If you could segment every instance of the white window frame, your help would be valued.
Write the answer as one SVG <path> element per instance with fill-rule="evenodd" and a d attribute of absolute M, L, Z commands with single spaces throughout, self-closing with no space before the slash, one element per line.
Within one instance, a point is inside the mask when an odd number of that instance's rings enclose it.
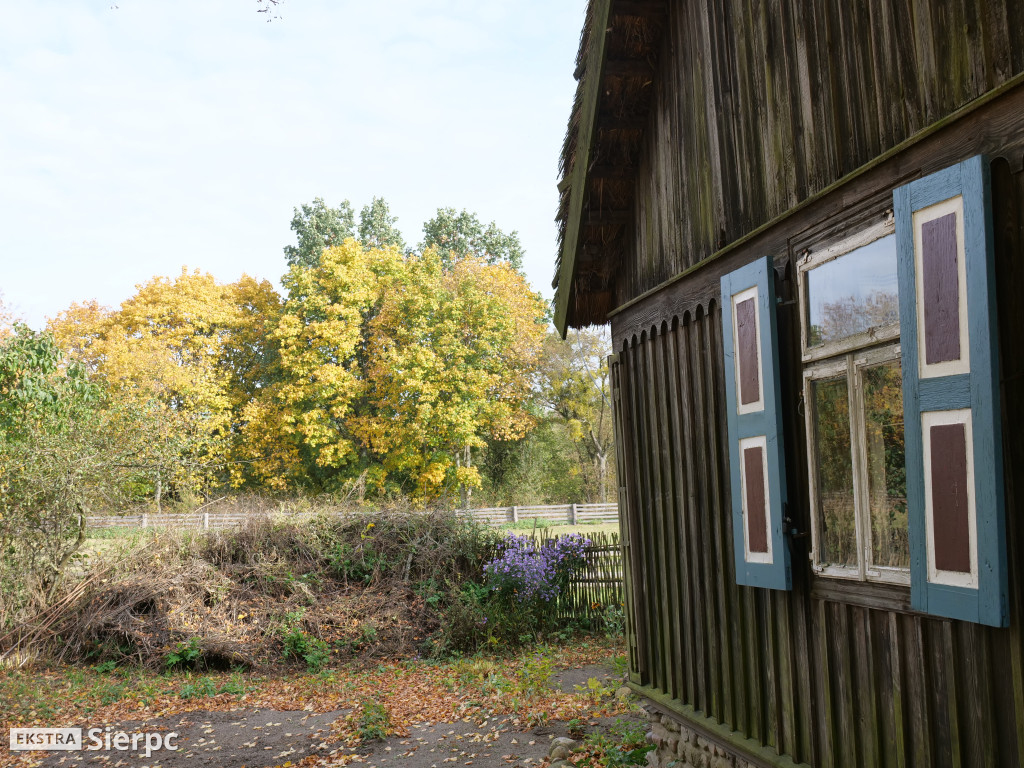
<path fill-rule="evenodd" d="M 807 253 L 798 263 L 798 291 L 802 361 L 804 365 L 802 394 L 808 457 L 812 547 L 809 556 L 814 574 L 838 579 L 910 585 L 910 569 L 874 565 L 872 558 L 867 446 L 863 414 L 864 404 L 863 373 L 865 369 L 901 359 L 899 323 L 876 327 L 842 339 L 808 348 L 808 327 L 809 323 L 807 273 L 813 269 L 894 232 L 893 218 L 890 211 L 883 220 L 825 248 Z M 856 567 L 821 563 L 822 535 L 820 515 L 814 404 L 811 390 L 813 382 L 842 376 L 846 379 L 849 399 L 850 435 L 857 558 Z"/>
<path fill-rule="evenodd" d="M 808 344 L 808 297 L 807 272 L 895 232 L 893 217 L 890 211 L 885 219 L 825 248 L 805 254 L 797 263 L 802 363 L 808 363 L 832 357 L 842 353 L 885 341 L 899 339 L 899 323 L 869 328 L 865 331 L 836 341 L 826 342 L 811 348 Z"/>

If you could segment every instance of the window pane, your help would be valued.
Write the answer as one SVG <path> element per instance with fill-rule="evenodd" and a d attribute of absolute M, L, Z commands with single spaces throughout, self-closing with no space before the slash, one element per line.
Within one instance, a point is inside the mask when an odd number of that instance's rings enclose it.
<path fill-rule="evenodd" d="M 864 413 L 873 565 L 908 569 L 910 563 L 905 471 L 903 406 L 900 365 L 898 360 L 863 370 Z"/>
<path fill-rule="evenodd" d="M 898 323 L 898 298 L 895 235 L 889 235 L 845 254 L 806 272 L 808 303 L 807 311 L 808 331 L 808 346 L 812 347 L 846 338 L 873 328 Z"/>
<path fill-rule="evenodd" d="M 811 381 L 811 389 L 813 401 L 817 473 L 819 529 L 820 533 L 819 554 L 821 565 L 858 566 L 853 485 L 853 469 L 851 448 L 849 402 L 846 375 L 837 378 Z"/>

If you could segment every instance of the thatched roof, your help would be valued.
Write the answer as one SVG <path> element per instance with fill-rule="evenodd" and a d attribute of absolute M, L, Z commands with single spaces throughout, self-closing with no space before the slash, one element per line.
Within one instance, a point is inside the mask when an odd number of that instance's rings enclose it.
<path fill-rule="evenodd" d="M 575 74 L 578 85 L 560 161 L 560 203 L 556 220 L 559 226 L 559 250 L 554 281 L 556 325 L 564 335 L 566 328 L 605 323 L 613 306 L 615 273 L 631 221 L 634 180 L 639 153 L 648 122 L 662 29 L 668 0 L 590 0 L 580 43 Z"/>

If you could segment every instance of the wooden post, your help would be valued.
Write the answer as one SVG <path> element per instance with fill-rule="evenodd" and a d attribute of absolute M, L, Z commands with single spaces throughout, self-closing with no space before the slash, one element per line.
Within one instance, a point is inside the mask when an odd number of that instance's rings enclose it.
<path fill-rule="evenodd" d="M 575 526 L 577 523 L 577 515 L 576 504 L 574 503 L 570 505 L 569 524 Z"/>
<path fill-rule="evenodd" d="M 204 511 L 203 516 L 203 526 L 204 530 L 209 530 L 209 513 Z"/>
<path fill-rule="evenodd" d="M 511 520 L 513 523 L 518 522 L 519 518 L 518 513 L 518 508 L 515 504 L 511 508 Z"/>
<path fill-rule="evenodd" d="M 143 512 L 141 518 L 142 516 L 141 524 L 142 528 L 146 528 L 148 524 L 148 513 L 144 512 Z"/>

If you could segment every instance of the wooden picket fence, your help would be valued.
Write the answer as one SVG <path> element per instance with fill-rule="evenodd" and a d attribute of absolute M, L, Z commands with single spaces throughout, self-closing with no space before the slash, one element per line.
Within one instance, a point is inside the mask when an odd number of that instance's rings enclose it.
<path fill-rule="evenodd" d="M 618 506 L 615 502 L 608 504 L 575 504 L 497 507 L 462 510 L 456 510 L 457 513 L 471 517 L 479 522 L 492 525 L 502 525 L 536 519 L 558 524 L 576 525 L 583 523 L 618 522 Z"/>
<path fill-rule="evenodd" d="M 574 525 L 582 523 L 618 522 L 618 505 L 614 504 L 577 504 L 503 507 L 461 510 L 456 510 L 457 514 L 469 517 L 485 525 L 500 525 L 536 519 L 554 523 Z M 148 513 L 114 516 L 90 516 L 86 518 L 88 528 L 171 528 L 192 530 L 226 528 L 242 525 L 250 516 L 244 513 L 232 512 L 198 511 L 193 513 L 161 514 Z M 313 517 L 315 513 L 293 513 L 288 515 L 288 519 L 301 520 Z M 344 517 L 345 513 L 340 511 L 333 514 Z"/>
<path fill-rule="evenodd" d="M 624 616 L 624 581 L 619 533 L 594 532 L 586 535 L 591 543 L 584 550 L 585 565 L 572 578 L 567 589 L 558 597 L 558 616 L 560 620 L 573 620 L 596 627 L 604 625 L 611 630 L 615 624 L 621 626 Z"/>

